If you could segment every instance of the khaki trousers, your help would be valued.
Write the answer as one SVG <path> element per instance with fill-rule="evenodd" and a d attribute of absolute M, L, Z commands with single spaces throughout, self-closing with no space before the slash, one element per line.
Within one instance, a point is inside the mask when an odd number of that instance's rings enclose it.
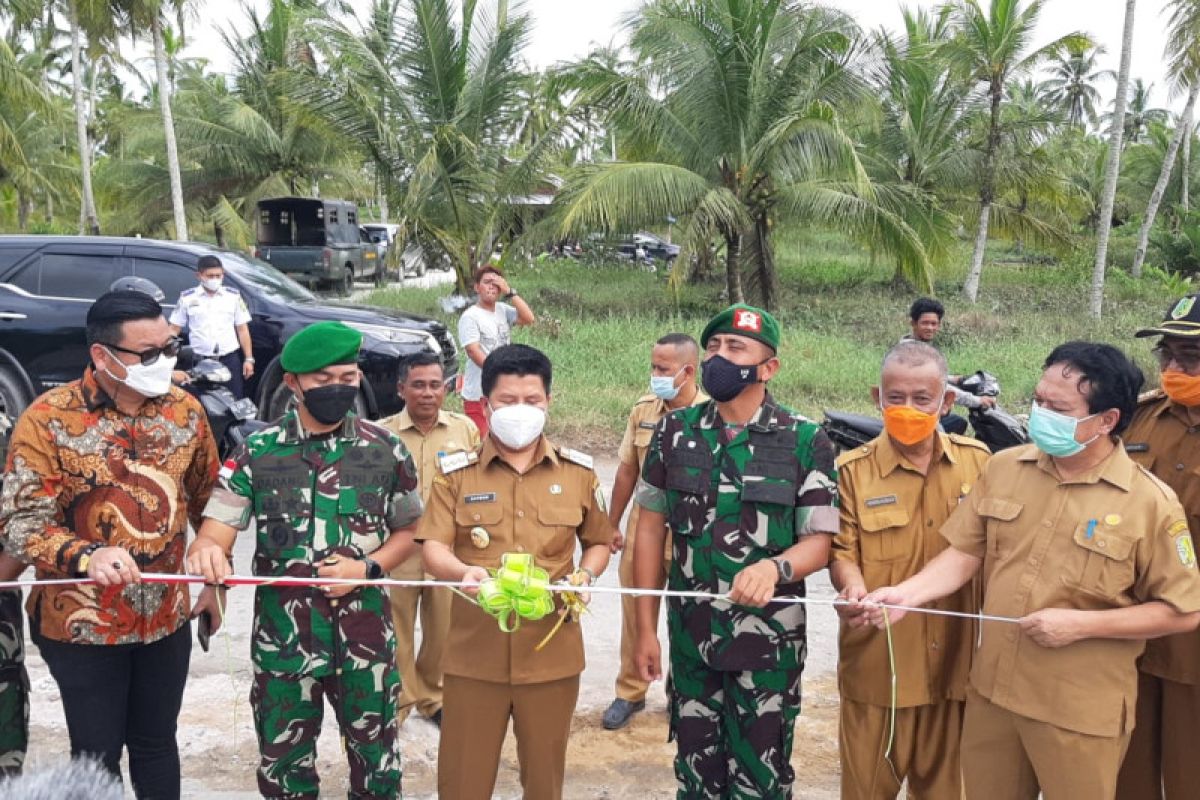
<path fill-rule="evenodd" d="M 398 704 L 398 722 L 402 723 L 414 708 L 427 719 L 442 708 L 443 687 L 441 661 L 449 631 L 452 594 L 449 589 L 442 587 L 393 587 L 390 591 L 390 602 L 396 637 L 396 655 L 402 690 Z M 419 612 L 422 634 L 419 652 L 415 652 L 415 626 Z"/>
<path fill-rule="evenodd" d="M 1139 680 L 1136 724 L 1119 776 L 1117 794 L 1118 800 L 1183 800 L 1200 796 L 1200 686 L 1177 683 L 1139 671 Z"/>
<path fill-rule="evenodd" d="M 1037 800 L 1039 788 L 1046 800 L 1112 800 L 1115 795 L 1118 770 L 1130 736 L 1102 737 L 1082 734 L 1015 714 L 996 705 L 969 688 L 966 706 L 961 752 L 966 800 Z"/>
<path fill-rule="evenodd" d="M 502 749 L 510 718 L 513 722 L 524 800 L 562 800 L 567 744 L 580 684 L 579 676 L 541 683 L 516 685 L 483 681 L 446 674 L 438 766 L 438 788 L 440 800 L 488 800 L 492 797 Z"/>
<path fill-rule="evenodd" d="M 621 614 L 620 667 L 615 686 L 615 697 L 632 702 L 644 701 L 650 684 L 641 679 L 634 657 L 637 639 L 636 598 L 631 595 L 621 595 Z M 634 588 L 634 548 L 638 509 L 635 504 L 629 515 L 625 544 L 621 554 L 618 570 L 619 584 L 624 588 Z M 671 539 L 668 531 L 663 562 L 663 581 L 658 588 L 662 588 L 666 585 L 665 577 L 669 572 L 672 558 Z"/>
<path fill-rule="evenodd" d="M 843 698 L 841 702 L 839 745 L 842 765 L 841 800 L 894 800 L 899 794 L 902 780 L 908 779 L 907 797 L 911 800 L 962 800 L 962 787 L 959 747 L 963 721 L 964 702 L 948 700 L 928 705 L 897 709 L 890 764 L 884 758 L 889 722 L 889 708 L 847 700 Z"/>

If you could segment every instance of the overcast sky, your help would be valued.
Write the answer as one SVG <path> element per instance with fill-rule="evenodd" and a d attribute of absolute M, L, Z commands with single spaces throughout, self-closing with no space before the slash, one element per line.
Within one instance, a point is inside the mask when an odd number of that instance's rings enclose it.
<path fill-rule="evenodd" d="M 626 13 L 640 5 L 640 0 L 526 0 L 525 7 L 536 22 L 526 56 L 533 65 L 542 67 L 585 55 L 593 44 L 621 43 L 620 21 Z M 1118 70 L 1124 11 L 1123 0 L 1049 0 L 1041 19 L 1038 44 L 1080 29 L 1108 48 L 1102 58 L 1100 67 Z M 1155 84 L 1153 100 L 1156 105 L 1182 109 L 1183 98 L 1169 98 L 1162 57 L 1165 41 L 1163 7 L 1166 0 L 1139 0 L 1131 76 Z M 244 15 L 231 0 L 209 0 L 206 8 L 210 12 L 218 6 L 230 12 L 219 14 L 205 13 L 204 18 L 192 23 L 188 55 L 207 57 L 214 68 L 226 71 L 231 63 L 217 30 L 232 23 L 244 31 Z M 901 0 L 825 0 L 826 4 L 848 11 L 864 29 L 899 27 Z M 933 7 L 943 0 L 903 0 L 910 7 Z M 1112 96 L 1115 81 L 1106 81 L 1102 88 L 1107 99 Z M 366 8 L 366 0 L 351 0 L 355 7 Z M 251 0 L 259 9 L 267 6 L 266 0 Z"/>

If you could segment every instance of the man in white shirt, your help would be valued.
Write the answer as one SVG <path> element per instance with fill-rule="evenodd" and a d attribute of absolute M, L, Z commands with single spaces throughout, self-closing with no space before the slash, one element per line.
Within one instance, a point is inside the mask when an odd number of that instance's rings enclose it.
<path fill-rule="evenodd" d="M 169 320 L 173 332 L 177 335 L 186 330 L 196 358 L 216 358 L 230 370 L 231 379 L 227 386 L 238 399 L 244 396 L 244 382 L 254 374 L 254 360 L 251 339 L 248 327 L 251 317 L 244 300 L 236 289 L 223 285 L 224 271 L 220 259 L 212 255 L 204 255 L 197 261 L 198 286 L 182 292 Z"/>
<path fill-rule="evenodd" d="M 459 341 L 467 356 L 464 379 L 461 392 L 465 414 L 476 424 L 482 438 L 486 438 L 488 428 L 483 406 L 481 379 L 481 367 L 487 355 L 497 348 L 510 343 L 510 333 L 512 325 L 525 326 L 535 322 L 534 313 L 526 302 L 510 286 L 498 268 L 488 265 L 478 268 L 474 275 L 474 285 L 479 301 L 466 310 L 460 318 L 458 329 Z M 512 300 L 511 305 L 500 300 Z"/>

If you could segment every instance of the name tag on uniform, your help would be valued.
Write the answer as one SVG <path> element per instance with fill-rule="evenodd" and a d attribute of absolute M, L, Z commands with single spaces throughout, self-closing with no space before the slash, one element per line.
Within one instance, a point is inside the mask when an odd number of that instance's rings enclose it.
<path fill-rule="evenodd" d="M 1127 443 L 1125 447 L 1126 453 L 1144 453 L 1149 452 L 1150 448 L 1149 443 Z"/>
<path fill-rule="evenodd" d="M 866 499 L 865 504 L 867 508 L 872 508 L 895 504 L 897 503 L 897 495 L 888 495 L 879 497 Z"/>
<path fill-rule="evenodd" d="M 478 494 L 474 494 L 466 495 L 464 499 L 467 504 L 475 504 L 480 503 L 495 502 L 496 498 L 496 493 L 480 493 Z"/>
<path fill-rule="evenodd" d="M 654 430 L 657 428 L 657 424 L 651 422 L 643 421 L 638 423 L 638 427 L 644 429 Z"/>

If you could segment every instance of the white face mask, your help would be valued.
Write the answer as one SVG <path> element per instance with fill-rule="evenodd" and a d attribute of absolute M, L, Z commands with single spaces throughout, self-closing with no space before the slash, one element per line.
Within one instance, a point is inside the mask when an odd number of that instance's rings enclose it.
<path fill-rule="evenodd" d="M 201 282 L 202 287 L 207 291 L 213 293 L 217 292 L 223 285 L 223 278 L 211 278 L 209 279 L 202 279 Z"/>
<path fill-rule="evenodd" d="M 497 409 L 493 408 L 489 422 L 489 429 L 503 445 L 514 450 L 521 450 L 533 443 L 543 432 L 546 420 L 546 412 L 538 407 L 525 404 L 518 404 Z"/>
<path fill-rule="evenodd" d="M 123 379 L 119 378 L 106 368 L 105 373 L 113 380 L 123 384 L 138 393 L 148 398 L 160 397 L 168 393 L 172 384 L 172 375 L 178 358 L 160 355 L 158 359 L 150 365 L 135 364 L 131 365 L 124 364 L 127 376 Z M 113 356 L 114 360 L 120 360 Z"/>

